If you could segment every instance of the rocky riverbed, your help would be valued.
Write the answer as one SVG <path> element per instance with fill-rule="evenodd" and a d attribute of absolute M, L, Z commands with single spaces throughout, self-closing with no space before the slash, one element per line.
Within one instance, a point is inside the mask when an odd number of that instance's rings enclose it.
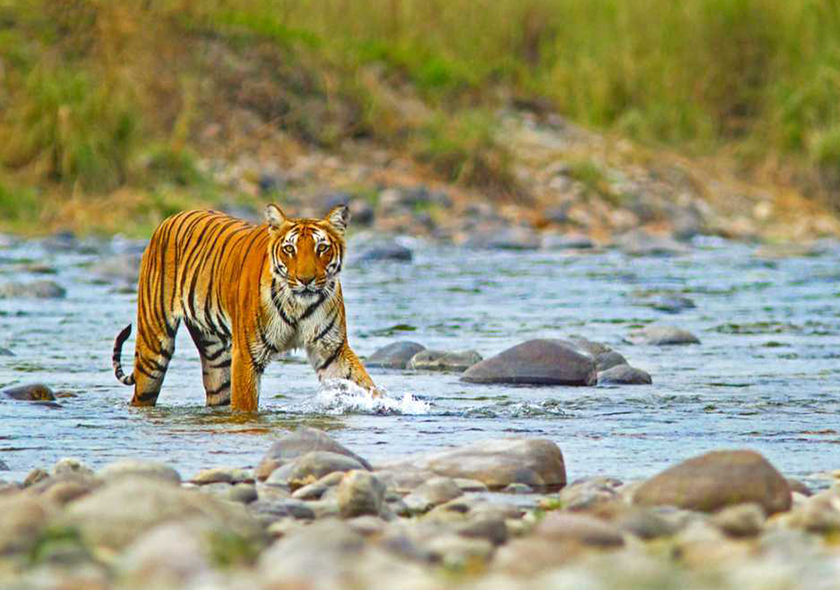
<path fill-rule="evenodd" d="M 550 439 L 518 437 L 486 440 L 375 465 L 319 430 L 303 427 L 275 441 L 256 466 L 215 467 L 184 474 L 162 463 L 127 458 L 93 470 L 78 459 L 67 458 L 32 470 L 25 480 L 0 484 L 0 583 L 3 587 L 80 589 L 111 588 L 238 588 L 385 589 L 646 588 L 791 589 L 840 588 L 840 483 L 815 494 L 800 482 L 786 479 L 761 454 L 743 450 L 722 450 L 693 457 L 641 482 L 626 482 L 607 476 L 567 482 L 563 451 Z"/>

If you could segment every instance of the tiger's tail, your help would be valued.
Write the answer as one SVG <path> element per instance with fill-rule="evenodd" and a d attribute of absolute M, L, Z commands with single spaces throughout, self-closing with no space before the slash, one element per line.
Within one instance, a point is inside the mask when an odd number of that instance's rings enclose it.
<path fill-rule="evenodd" d="M 129 386 L 134 385 L 135 381 L 134 375 L 133 373 L 127 376 L 123 372 L 121 361 L 121 355 L 123 344 L 130 336 L 132 329 L 132 325 L 128 324 L 116 337 L 113 351 L 112 362 L 116 378 L 123 384 Z"/>

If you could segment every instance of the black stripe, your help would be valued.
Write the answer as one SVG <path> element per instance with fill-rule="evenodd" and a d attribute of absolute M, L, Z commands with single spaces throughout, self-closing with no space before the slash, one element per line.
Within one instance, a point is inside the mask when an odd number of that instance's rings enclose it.
<path fill-rule="evenodd" d="M 322 292 L 319 295 L 319 299 L 314 303 L 306 309 L 299 319 L 299 321 L 307 318 L 314 313 L 319 306 L 326 300 L 326 294 Z"/>
<path fill-rule="evenodd" d="M 339 313 L 335 313 L 326 328 L 323 329 L 312 341 L 313 344 L 317 342 L 325 336 L 333 327 L 337 318 L 338 314 Z"/>
<path fill-rule="evenodd" d="M 144 394 L 139 395 L 135 395 L 135 399 L 138 401 L 143 402 L 154 400 L 159 396 L 159 392 L 148 392 Z"/>
<path fill-rule="evenodd" d="M 217 388 L 213 390 L 206 390 L 206 395 L 210 396 L 217 395 L 226 389 L 230 388 L 231 382 L 227 380 Z"/>
<path fill-rule="evenodd" d="M 340 345 L 336 347 L 335 351 L 331 355 L 321 366 L 317 368 L 317 371 L 322 371 L 332 364 L 336 360 L 340 353 L 343 348 L 346 341 L 346 338 L 342 340 Z"/>
<path fill-rule="evenodd" d="M 209 353 L 203 352 L 204 360 L 211 361 L 211 362 L 217 360 L 221 355 L 227 351 L 225 344 L 221 344 L 221 348 L 217 352 L 213 353 Z"/>
<path fill-rule="evenodd" d="M 209 365 L 210 367 L 215 369 L 222 368 L 226 368 L 231 366 L 231 358 L 228 358 L 224 360 L 217 364 L 211 364 Z"/>
<path fill-rule="evenodd" d="M 157 376 L 151 373 L 146 369 L 138 362 L 139 363 L 135 363 L 135 370 L 141 373 L 151 379 L 157 379 Z"/>

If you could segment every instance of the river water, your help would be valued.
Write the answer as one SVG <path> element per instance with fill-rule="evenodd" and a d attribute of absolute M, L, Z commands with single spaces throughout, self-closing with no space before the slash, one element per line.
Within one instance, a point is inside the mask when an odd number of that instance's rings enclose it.
<path fill-rule="evenodd" d="M 59 457 L 77 457 L 94 467 L 127 456 L 170 462 L 186 477 L 205 467 L 255 465 L 274 439 L 304 423 L 326 429 L 340 442 L 372 461 L 507 435 L 554 439 L 564 452 L 569 479 L 605 474 L 631 480 L 649 476 L 681 459 L 716 448 L 750 448 L 760 451 L 784 473 L 820 485 L 824 472 L 840 468 L 840 246 L 829 243 L 814 255 L 767 258 L 754 246 L 704 238 L 688 254 L 671 258 L 629 257 L 617 251 L 569 252 L 513 252 L 470 250 L 413 242 L 414 262 L 350 263 L 342 274 L 352 348 L 363 357 L 397 339 L 411 339 L 431 348 L 451 350 L 476 349 L 486 357 L 527 339 L 578 334 L 610 345 L 654 378 L 652 386 L 570 387 L 523 387 L 465 384 L 454 374 L 371 369 L 372 378 L 389 392 L 385 406 L 373 407 L 333 389 L 323 391 L 301 353 L 270 365 L 264 377 L 259 414 L 246 416 L 205 407 L 198 356 L 185 330 L 180 331 L 175 353 L 156 409 L 129 408 L 131 389 L 116 382 L 109 360 L 115 334 L 134 318 L 137 295 L 94 278 L 90 268 L 111 244 L 82 249 L 30 241 L 0 247 L 0 282 L 52 279 L 67 289 L 67 298 L 54 300 L 0 299 L 0 343 L 16 356 L 0 356 L 0 387 L 36 382 L 77 394 L 54 407 L 0 399 L 0 460 L 11 468 L 0 479 L 22 479 L 32 467 L 49 468 Z M 653 322 L 677 325 L 700 337 L 700 345 L 664 347 L 631 344 L 624 339 L 634 329 Z M 690 298 L 697 306 L 674 315 L 652 308 L 648 297 L 673 293 Z M 52 276 L 33 273 L 32 262 L 57 270 Z M 132 358 L 133 337 L 125 346 L 124 360 Z"/>

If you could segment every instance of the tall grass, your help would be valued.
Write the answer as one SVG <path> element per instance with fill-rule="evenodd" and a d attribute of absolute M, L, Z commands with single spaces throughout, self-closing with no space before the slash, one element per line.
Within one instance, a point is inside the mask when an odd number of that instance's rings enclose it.
<path fill-rule="evenodd" d="M 0 0 L 0 55 L 6 74 L 0 81 L 0 131 L 8 137 L 0 153 L 8 170 L 35 165 L 50 177 L 102 190 L 134 180 L 135 163 L 147 147 L 176 143 L 171 153 L 178 154 L 198 123 L 210 116 L 208 106 L 232 80 L 221 63 L 209 67 L 200 59 L 209 39 L 245 56 L 253 47 L 270 47 L 278 57 L 265 68 L 245 65 L 240 80 L 268 77 L 281 88 L 261 104 L 270 119 L 306 140 L 328 146 L 361 134 L 406 149 L 448 179 L 479 184 L 489 175 L 502 187 L 510 177 L 504 143 L 489 112 L 512 103 L 552 108 L 575 120 L 645 141 L 704 151 L 725 147 L 750 162 L 786 162 L 822 179 L 824 189 L 840 190 L 840 0 L 347 0 Z M 408 114 L 391 91 L 409 85 L 425 106 Z M 195 101 L 183 80 L 200 80 Z M 171 176 L 170 163 L 156 159 L 158 169 Z M 375 84 L 367 74 L 377 71 Z"/>

